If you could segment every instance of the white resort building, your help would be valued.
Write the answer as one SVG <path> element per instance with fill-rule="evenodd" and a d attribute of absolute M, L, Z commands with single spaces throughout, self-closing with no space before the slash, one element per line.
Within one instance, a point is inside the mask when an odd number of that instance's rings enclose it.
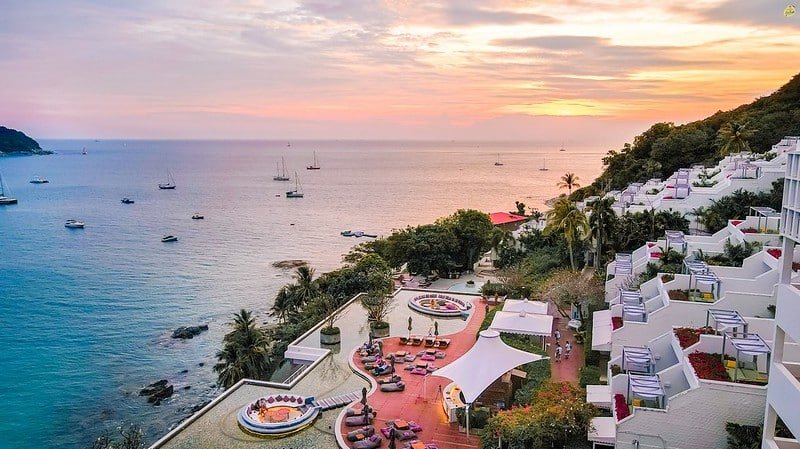
<path fill-rule="evenodd" d="M 772 148 L 778 155 L 767 163 L 751 162 L 759 167 L 752 180 L 729 176 L 718 182 L 728 186 L 713 195 L 696 195 L 707 203 L 738 189 L 765 190 L 786 173 L 782 216 L 770 209 L 754 207 L 746 220 L 730 220 L 725 228 L 710 236 L 692 236 L 670 231 L 660 241 L 649 242 L 630 254 L 619 254 L 607 267 L 606 300 L 611 308 L 594 313 L 591 349 L 608 353 L 608 385 L 588 386 L 586 400 L 611 411 L 611 417 L 595 418 L 589 438 L 597 447 L 638 448 L 721 448 L 727 445 L 726 423 L 761 427 L 766 416 L 764 448 L 800 448 L 798 441 L 774 436 L 778 417 L 794 436 L 800 433 L 800 351 L 795 343 L 800 337 L 800 291 L 790 283 L 800 265 L 800 249 L 794 246 L 800 235 L 800 150 L 797 138 L 787 138 Z M 722 253 L 726 244 L 760 243 L 762 249 L 743 260 L 741 267 L 706 264 L 707 256 Z M 669 250 L 683 255 L 679 274 L 661 273 L 637 285 L 649 262 L 656 262 Z M 689 201 L 699 188 L 689 188 L 679 201 L 668 199 L 672 209 L 684 212 L 704 204 Z M 672 185 L 685 185 L 684 179 L 693 179 L 693 170 L 671 176 Z M 719 165 L 720 173 L 736 171 L 737 162 L 728 158 Z M 739 182 L 769 179 L 765 184 L 745 189 Z M 624 200 L 626 210 L 634 203 Z M 777 318 L 772 318 L 777 303 Z"/>

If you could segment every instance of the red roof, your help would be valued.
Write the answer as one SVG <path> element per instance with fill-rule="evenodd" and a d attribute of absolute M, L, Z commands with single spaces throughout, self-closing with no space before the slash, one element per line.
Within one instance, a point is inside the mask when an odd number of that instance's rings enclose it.
<path fill-rule="evenodd" d="M 505 212 L 495 212 L 489 214 L 490 218 L 493 225 L 499 225 L 518 222 L 527 220 L 527 217 L 509 213 Z"/>

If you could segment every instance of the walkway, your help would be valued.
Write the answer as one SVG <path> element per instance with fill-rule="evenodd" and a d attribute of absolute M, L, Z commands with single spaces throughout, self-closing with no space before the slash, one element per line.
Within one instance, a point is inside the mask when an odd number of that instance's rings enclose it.
<path fill-rule="evenodd" d="M 402 362 L 394 365 L 406 386 L 405 391 L 388 393 L 377 390 L 368 397 L 368 404 L 378 412 L 373 424 L 378 432 L 380 428 L 385 427 L 388 420 L 400 418 L 417 422 L 423 429 L 418 435 L 419 439 L 426 443 L 434 443 L 441 449 L 460 449 L 477 448 L 481 445 L 477 436 L 468 437 L 458 431 L 458 425 L 449 423 L 443 408 L 441 396 L 438 392 L 452 381 L 448 379 L 436 376 L 424 376 L 414 375 L 404 371 Z M 451 339 L 451 343 L 446 350 L 446 358 L 434 361 L 437 367 L 445 366 L 467 352 L 475 343 L 478 330 L 485 316 L 485 306 L 477 297 L 473 302 L 474 310 L 465 329 L 455 334 L 439 337 Z M 399 337 L 383 338 L 383 349 L 385 354 L 397 351 L 420 350 L 423 346 L 400 346 Z M 344 434 L 354 429 L 342 425 L 340 431 Z M 360 357 L 355 355 L 354 365 L 361 367 Z"/>
<path fill-rule="evenodd" d="M 548 338 L 549 347 L 548 352 L 551 357 L 551 362 L 552 378 L 553 382 L 565 382 L 578 383 L 579 379 L 579 370 L 584 364 L 584 344 L 576 344 L 573 330 L 567 327 L 568 319 L 561 316 L 555 308 L 551 305 L 551 313 L 554 317 L 554 321 L 553 325 L 554 329 L 559 329 L 561 336 L 561 342 L 562 350 L 567 340 L 572 344 L 572 350 L 569 359 L 565 359 L 562 355 L 562 360 L 558 362 L 555 361 L 555 349 L 556 345 L 554 337 Z"/>

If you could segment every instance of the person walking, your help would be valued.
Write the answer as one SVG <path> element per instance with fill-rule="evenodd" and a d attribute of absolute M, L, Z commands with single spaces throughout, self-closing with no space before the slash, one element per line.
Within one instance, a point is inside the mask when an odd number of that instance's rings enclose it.
<path fill-rule="evenodd" d="M 572 350 L 572 346 L 570 342 L 568 341 L 567 340 L 565 344 L 564 357 L 565 359 L 569 359 L 570 354 Z"/>
<path fill-rule="evenodd" d="M 562 347 L 559 345 L 557 345 L 555 351 L 555 362 L 560 362 L 562 353 Z"/>
<path fill-rule="evenodd" d="M 560 341 L 561 335 L 559 329 L 556 329 L 554 333 L 554 335 L 555 341 L 557 345 L 560 345 Z"/>

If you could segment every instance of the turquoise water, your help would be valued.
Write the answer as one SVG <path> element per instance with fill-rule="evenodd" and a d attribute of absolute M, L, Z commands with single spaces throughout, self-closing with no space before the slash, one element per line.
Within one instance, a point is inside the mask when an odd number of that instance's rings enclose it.
<path fill-rule="evenodd" d="M 431 221 L 465 206 L 487 211 L 512 209 L 515 198 L 537 206 L 556 194 L 555 181 L 567 168 L 587 180 L 599 174 L 601 149 L 547 154 L 549 173 L 538 172 L 544 152 L 521 144 L 405 143 L 379 142 L 293 142 L 291 149 L 283 142 L 103 142 L 49 141 L 42 146 L 59 151 L 53 156 L 0 158 L 0 171 L 20 204 L 0 208 L 0 346 L 3 350 L 0 378 L 0 448 L 83 448 L 101 432 L 129 421 L 143 425 L 149 443 L 187 415 L 192 407 L 217 394 L 211 365 L 230 315 L 242 307 L 256 310 L 262 322 L 277 288 L 291 279 L 291 273 L 271 266 L 274 260 L 306 259 L 322 272 L 339 266 L 341 255 L 359 240 L 340 237 L 339 230 L 350 229 L 386 234 L 394 228 Z M 290 172 L 309 164 L 313 150 L 317 150 L 323 170 L 298 170 L 306 197 L 297 201 L 279 197 L 291 184 L 272 182 L 276 160 L 285 153 Z M 174 397 L 155 408 L 137 395 L 138 389 L 164 377 L 177 388 Z M 206 323 L 210 330 L 191 340 L 179 341 L 168 338 L 174 327 Z M 169 166 L 179 187 L 173 191 L 160 191 L 155 186 L 164 180 Z M 62 226 L 69 217 L 86 221 L 86 230 L 71 230 Z M 35 174 L 48 178 L 51 184 L 35 185 L 27 183 Z M 164 244 L 159 238 L 166 233 L 178 235 L 178 243 Z M 497 151 L 503 154 L 504 167 L 493 167 Z M 205 220 L 190 220 L 195 211 L 205 214 Z M 121 197 L 132 197 L 136 204 L 122 205 Z M 79 155 L 85 145 L 89 155 Z"/>

